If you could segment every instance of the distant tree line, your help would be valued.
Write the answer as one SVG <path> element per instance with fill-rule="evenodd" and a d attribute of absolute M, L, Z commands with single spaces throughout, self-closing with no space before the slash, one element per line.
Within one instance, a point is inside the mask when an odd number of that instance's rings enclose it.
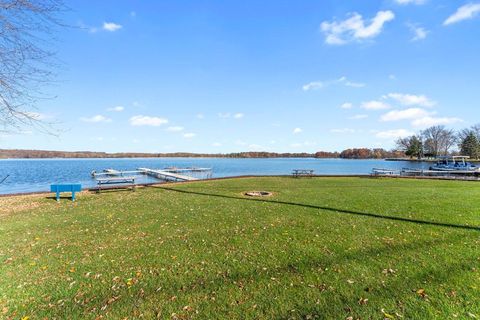
<path fill-rule="evenodd" d="M 236 153 L 218 154 L 196 153 L 179 152 L 173 153 L 111 153 L 101 152 L 79 151 L 72 152 L 37 150 L 0 150 L 0 158 L 138 158 L 143 157 L 147 158 L 166 157 L 188 157 L 195 158 L 206 157 L 229 158 L 311 158 L 315 157 L 315 154 L 309 153 L 284 153 L 262 152 L 244 152 Z"/>
<path fill-rule="evenodd" d="M 396 158 L 400 158 L 405 157 L 405 153 L 401 151 L 394 150 L 390 151 L 380 148 L 369 149 L 367 148 L 352 148 L 354 149 L 349 149 L 342 151 L 339 155 L 340 158 L 349 159 L 375 159 Z"/>
<path fill-rule="evenodd" d="M 455 131 L 444 126 L 433 126 L 409 137 L 399 138 L 396 142 L 398 150 L 402 151 L 409 157 L 418 159 L 456 154 L 468 156 L 473 159 L 480 159 L 480 124 L 459 131 Z"/>
<path fill-rule="evenodd" d="M 404 153 L 400 151 L 387 151 L 383 149 L 374 149 L 361 148 L 357 149 L 348 149 L 341 152 L 333 152 L 319 151 L 315 153 L 285 153 L 263 152 L 246 152 L 219 154 L 195 153 L 178 152 L 174 153 L 113 153 L 99 152 L 81 151 L 71 152 L 57 151 L 35 150 L 17 150 L 15 149 L 5 150 L 0 149 L 0 158 L 138 158 L 143 157 L 147 158 L 166 157 L 184 157 L 197 158 L 204 157 L 227 158 L 334 158 L 357 159 L 367 159 L 396 158 L 405 157 Z"/>

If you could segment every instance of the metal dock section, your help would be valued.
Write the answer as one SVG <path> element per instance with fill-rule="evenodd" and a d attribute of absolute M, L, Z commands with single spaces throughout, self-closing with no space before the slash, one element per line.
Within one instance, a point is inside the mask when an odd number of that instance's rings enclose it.
<path fill-rule="evenodd" d="M 189 181 L 200 180 L 197 178 L 185 175 L 183 175 L 164 170 L 157 170 L 146 168 L 138 168 L 139 171 L 147 175 L 151 176 L 168 181 L 168 180 L 173 181 Z"/>

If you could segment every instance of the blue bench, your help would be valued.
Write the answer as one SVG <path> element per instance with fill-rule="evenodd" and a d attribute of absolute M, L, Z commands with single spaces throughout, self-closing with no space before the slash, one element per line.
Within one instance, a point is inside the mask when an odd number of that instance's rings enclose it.
<path fill-rule="evenodd" d="M 81 190 L 81 184 L 52 184 L 51 187 L 51 192 L 57 193 L 56 194 L 56 200 L 59 201 L 60 199 L 60 193 L 63 192 L 71 192 L 72 194 L 72 201 L 75 201 L 75 192 L 80 192 Z"/>

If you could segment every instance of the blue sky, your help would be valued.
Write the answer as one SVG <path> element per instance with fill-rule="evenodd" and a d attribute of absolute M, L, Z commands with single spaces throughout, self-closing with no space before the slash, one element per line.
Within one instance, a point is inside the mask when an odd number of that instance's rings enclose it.
<path fill-rule="evenodd" d="M 67 150 L 166 152 L 182 151 L 197 152 L 230 152 L 259 150 L 285 152 L 336 151 L 351 147 L 393 147 L 395 138 L 413 133 L 429 125 L 444 124 L 453 128 L 467 127 L 480 121 L 478 114 L 480 61 L 480 1 L 405 0 L 333 1 L 322 0 L 288 1 L 68 1 L 69 10 L 64 17 L 65 22 L 75 27 L 59 30 L 58 58 L 63 62 L 56 85 L 45 89 L 56 99 L 43 101 L 38 106 L 42 118 L 57 122 L 62 135 L 54 137 L 30 130 L 0 137 L 0 148 Z"/>

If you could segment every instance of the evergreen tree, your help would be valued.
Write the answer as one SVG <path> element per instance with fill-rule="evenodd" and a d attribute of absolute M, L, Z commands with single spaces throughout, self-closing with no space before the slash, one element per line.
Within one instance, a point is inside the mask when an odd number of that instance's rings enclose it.
<path fill-rule="evenodd" d="M 480 154 L 480 142 L 475 132 L 471 131 L 465 135 L 465 136 L 461 142 L 460 147 L 462 155 L 465 155 L 475 159 L 479 158 Z"/>
<path fill-rule="evenodd" d="M 423 143 L 421 139 L 415 135 L 414 135 L 409 138 L 408 145 L 408 147 L 405 153 L 407 155 L 412 157 L 416 157 L 419 159 L 423 157 Z"/>

